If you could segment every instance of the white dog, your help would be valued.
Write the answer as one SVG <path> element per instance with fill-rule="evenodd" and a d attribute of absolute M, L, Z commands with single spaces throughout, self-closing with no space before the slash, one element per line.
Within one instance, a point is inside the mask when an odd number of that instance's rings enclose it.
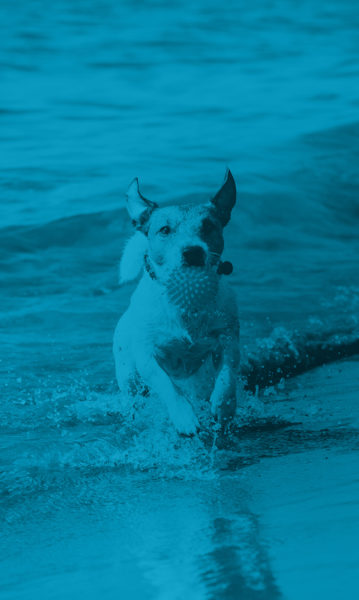
<path fill-rule="evenodd" d="M 135 279 L 142 268 L 143 274 L 132 296 L 130 305 L 118 323 L 114 338 L 114 352 L 117 378 L 120 389 L 127 399 L 135 396 L 138 391 L 154 393 L 165 403 L 171 420 L 180 434 L 193 435 L 199 427 L 193 405 L 195 392 L 209 399 L 213 416 L 222 423 L 233 417 L 236 408 L 239 354 L 239 325 L 235 297 L 222 275 L 231 273 L 232 263 L 219 261 L 224 247 L 223 228 L 228 222 L 236 199 L 236 186 L 232 175 L 228 169 L 224 184 L 212 200 L 206 204 L 160 207 L 140 195 L 137 178 L 132 182 L 127 193 L 127 209 L 137 231 L 125 247 L 120 266 L 120 283 Z"/>

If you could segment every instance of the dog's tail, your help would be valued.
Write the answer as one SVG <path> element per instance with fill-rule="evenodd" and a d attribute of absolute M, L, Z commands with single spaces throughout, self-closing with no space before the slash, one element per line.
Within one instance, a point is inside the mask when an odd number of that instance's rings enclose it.
<path fill-rule="evenodd" d="M 317 367 L 359 354 L 359 330 L 350 326 L 344 327 L 341 332 L 326 329 L 318 322 L 313 326 L 301 332 L 296 331 L 290 332 L 283 328 L 278 328 L 274 330 L 271 336 L 257 341 L 255 350 L 244 354 L 241 371 L 246 389 L 253 392 L 259 389 L 274 385 L 285 379 L 298 375 Z"/>

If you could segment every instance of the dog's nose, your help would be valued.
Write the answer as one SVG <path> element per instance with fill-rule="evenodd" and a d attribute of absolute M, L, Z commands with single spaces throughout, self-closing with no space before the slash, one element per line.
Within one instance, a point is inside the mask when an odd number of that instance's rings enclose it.
<path fill-rule="evenodd" d="M 183 254 L 184 264 L 188 266 L 204 266 L 206 257 L 205 252 L 203 248 L 199 246 L 191 246 L 193 247 L 188 247 L 183 250 Z"/>

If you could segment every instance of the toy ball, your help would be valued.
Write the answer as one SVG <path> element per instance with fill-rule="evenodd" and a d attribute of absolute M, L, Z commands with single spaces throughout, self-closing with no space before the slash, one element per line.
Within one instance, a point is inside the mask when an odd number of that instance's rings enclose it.
<path fill-rule="evenodd" d="M 167 284 L 167 293 L 170 301 L 184 311 L 191 312 L 204 310 L 217 294 L 219 277 L 215 271 L 196 267 L 187 267 L 180 269 L 176 269 L 172 274 Z"/>

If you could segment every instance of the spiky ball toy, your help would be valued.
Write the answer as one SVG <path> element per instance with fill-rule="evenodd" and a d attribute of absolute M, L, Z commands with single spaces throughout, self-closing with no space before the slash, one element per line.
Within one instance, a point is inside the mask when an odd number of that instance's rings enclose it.
<path fill-rule="evenodd" d="M 204 269 L 196 267 L 187 267 L 184 269 L 178 269 L 174 270 L 167 284 L 167 293 L 170 301 L 181 309 L 185 313 L 199 312 L 205 310 L 214 299 L 217 293 L 218 289 L 219 276 L 214 270 Z"/>

